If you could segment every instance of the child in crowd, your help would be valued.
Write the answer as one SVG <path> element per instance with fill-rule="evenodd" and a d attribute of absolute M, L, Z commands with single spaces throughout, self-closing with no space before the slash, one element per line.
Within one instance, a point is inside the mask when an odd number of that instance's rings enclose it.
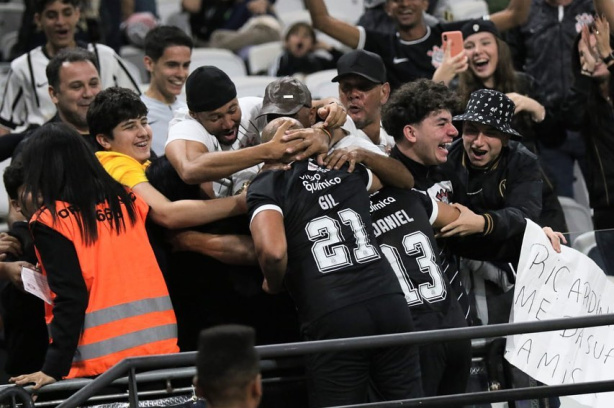
<path fill-rule="evenodd" d="M 315 32 L 312 26 L 306 22 L 298 22 L 289 27 L 284 40 L 284 50 L 269 70 L 269 74 L 273 76 L 290 76 L 297 73 L 308 74 L 323 70 L 336 68 L 336 61 L 344 54 L 329 44 L 321 41 L 317 41 Z"/>

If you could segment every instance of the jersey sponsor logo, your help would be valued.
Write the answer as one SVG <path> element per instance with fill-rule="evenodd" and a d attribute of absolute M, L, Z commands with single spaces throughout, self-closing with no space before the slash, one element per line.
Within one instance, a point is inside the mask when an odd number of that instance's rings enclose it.
<path fill-rule="evenodd" d="M 452 183 L 449 181 L 442 181 L 436 183 L 427 190 L 428 195 L 434 200 L 439 201 L 450 204 L 451 202 L 451 196 L 453 192 Z"/>
<path fill-rule="evenodd" d="M 588 13 L 583 13 L 575 16 L 576 23 L 575 26 L 576 32 L 579 33 L 581 32 L 583 26 L 590 26 L 594 21 L 594 16 Z"/>
<path fill-rule="evenodd" d="M 437 68 L 440 66 L 443 60 L 444 54 L 443 48 L 439 46 L 435 45 L 431 50 L 427 52 L 427 55 L 431 57 L 431 62 L 434 67 Z"/>
<path fill-rule="evenodd" d="M 393 63 L 395 64 L 399 64 L 405 62 L 410 60 L 407 58 L 402 58 L 394 57 L 393 59 Z"/>
<path fill-rule="evenodd" d="M 320 174 L 317 173 L 312 175 L 308 174 L 305 174 L 299 177 L 302 181 L 303 186 L 308 192 L 312 193 L 326 189 L 333 186 L 341 183 L 341 177 L 335 177 L 331 179 L 322 179 Z"/>
<path fill-rule="evenodd" d="M 390 214 L 379 219 L 373 221 L 373 225 L 376 238 L 377 237 L 384 233 L 414 221 L 414 219 L 408 216 L 405 210 L 399 210 L 394 213 Z"/>
<path fill-rule="evenodd" d="M 387 197 L 377 202 L 373 202 L 373 200 L 370 204 L 370 212 L 374 212 L 384 208 L 390 204 L 395 203 L 396 199 L 393 197 Z"/>

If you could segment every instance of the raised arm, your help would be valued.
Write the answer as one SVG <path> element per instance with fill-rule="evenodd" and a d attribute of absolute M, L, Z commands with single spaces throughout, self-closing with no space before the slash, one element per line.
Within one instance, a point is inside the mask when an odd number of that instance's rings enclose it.
<path fill-rule="evenodd" d="M 340 169 L 345 163 L 349 163 L 348 171 L 352 172 L 357 163 L 361 163 L 373 171 L 375 177 L 372 184 L 371 191 L 376 191 L 384 185 L 405 189 L 411 189 L 414 185 L 414 180 L 413 176 L 402 163 L 395 159 L 355 146 L 351 146 L 346 148 L 337 149 L 324 159 L 324 164 L 329 168 Z"/>
<path fill-rule="evenodd" d="M 190 184 L 197 184 L 207 181 L 213 181 L 228 177 L 236 172 L 267 161 L 277 160 L 283 156 L 291 145 L 281 141 L 287 127 L 281 127 L 270 142 L 238 150 L 217 152 L 209 152 L 205 145 L 199 142 L 183 140 L 174 140 L 165 147 L 165 154 L 184 182 Z"/>
<path fill-rule="evenodd" d="M 491 20 L 500 31 L 505 31 L 522 24 L 526 23 L 530 12 L 531 0 L 510 0 L 507 7 L 505 9 L 490 15 Z"/>
<path fill-rule="evenodd" d="M 359 43 L 360 33 L 357 27 L 344 22 L 331 16 L 328 11 L 326 6 L 323 0 L 305 0 L 305 4 L 310 13 L 312 21 L 313 27 L 321 31 L 343 43 L 349 47 L 356 48 Z"/>

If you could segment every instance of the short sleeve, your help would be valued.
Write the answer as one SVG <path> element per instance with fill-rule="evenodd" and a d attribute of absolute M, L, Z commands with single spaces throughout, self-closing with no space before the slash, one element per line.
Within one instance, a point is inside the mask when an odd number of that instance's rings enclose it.
<path fill-rule="evenodd" d="M 268 209 L 277 211 L 283 214 L 284 171 L 272 170 L 274 171 L 266 171 L 261 173 L 253 180 L 248 189 L 247 198 L 248 216 L 251 221 L 255 215 L 261 211 Z"/>

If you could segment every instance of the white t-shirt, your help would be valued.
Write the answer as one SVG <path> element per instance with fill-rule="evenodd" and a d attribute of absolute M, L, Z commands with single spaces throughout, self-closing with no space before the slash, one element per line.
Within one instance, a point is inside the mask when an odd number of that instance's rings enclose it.
<path fill-rule="evenodd" d="M 0 124 L 10 129 L 14 132 L 20 132 L 33 125 L 42 125 L 51 119 L 56 113 L 56 108 L 49 95 L 46 68 L 50 59 L 45 53 L 41 45 L 15 59 L 11 64 L 11 69 L 8 75 L 0 109 Z M 95 54 L 98 60 L 102 88 L 114 86 L 120 86 L 134 90 L 140 95 L 138 84 L 130 74 L 121 58 L 110 47 L 100 44 L 88 44 L 87 49 Z"/>
<path fill-rule="evenodd" d="M 170 105 L 142 94 L 141 99 L 148 109 L 148 121 L 152 129 L 153 135 L 152 146 L 152 150 L 159 156 L 163 155 L 167 138 L 169 123 L 173 119 L 174 111 L 183 108 L 187 108 L 187 104 L 182 100 L 178 99 Z"/>
<path fill-rule="evenodd" d="M 244 148 L 260 144 L 260 132 L 266 124 L 266 117 L 258 117 L 262 104 L 262 98 L 256 97 L 244 97 L 238 99 L 242 114 L 237 138 L 232 145 L 226 145 L 220 144 L 216 137 L 210 134 L 200 123 L 190 116 L 187 107 L 175 111 L 174 116 L 169 125 L 166 146 L 176 140 L 185 140 L 203 143 L 209 152 L 238 150 Z M 260 165 L 236 172 L 230 177 L 218 180 L 212 184 L 217 197 L 223 197 L 228 196 L 241 187 L 244 181 L 251 180 L 259 171 Z"/>

